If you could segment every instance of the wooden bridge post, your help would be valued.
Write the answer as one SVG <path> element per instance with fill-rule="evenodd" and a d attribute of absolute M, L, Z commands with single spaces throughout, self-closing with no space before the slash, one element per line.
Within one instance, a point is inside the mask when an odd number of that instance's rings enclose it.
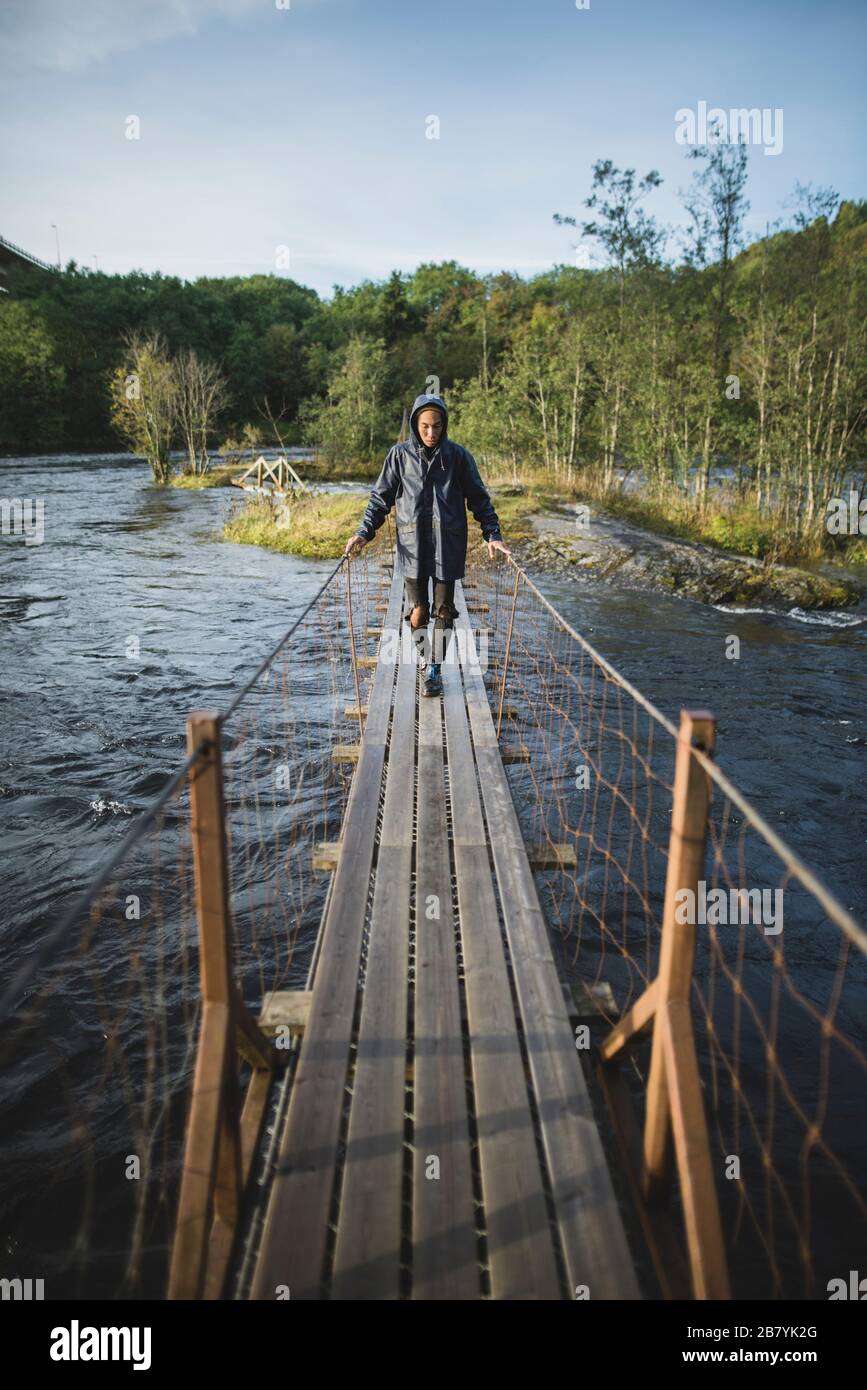
<path fill-rule="evenodd" d="M 351 592 L 352 566 L 351 556 L 347 561 L 345 572 L 347 589 L 347 615 L 349 630 L 351 657 L 356 695 L 356 710 L 359 723 L 359 740 L 363 739 L 364 729 L 364 714 L 362 707 L 358 671 L 358 664 L 354 638 L 354 633 Z"/>
<path fill-rule="evenodd" d="M 187 723 L 187 746 L 190 753 L 204 743 L 208 749 L 191 776 L 190 791 L 194 865 L 201 962 L 202 997 L 205 1002 L 229 1003 L 232 995 L 231 931 L 229 913 L 229 878 L 222 780 L 221 737 L 217 711 L 202 711 L 191 714 Z"/>
<path fill-rule="evenodd" d="M 678 923 L 675 919 L 678 891 L 690 890 L 694 900 L 705 858 L 707 822 L 710 790 L 708 777 L 691 755 L 693 740 L 709 754 L 714 750 L 715 717 L 707 712 L 682 710 L 676 753 L 672 813 L 657 982 L 656 1005 L 645 1124 L 643 1191 L 649 1204 L 663 1200 L 667 1194 L 670 1179 L 671 1131 L 668 1091 L 664 1061 L 663 1020 L 666 1005 L 675 1001 L 689 1005 L 696 936 L 695 923 Z"/>
<path fill-rule="evenodd" d="M 515 575 L 515 582 L 504 658 L 503 673 L 499 700 L 496 733 L 498 741 L 500 736 L 504 698 L 510 653 L 514 619 L 516 609 L 517 595 L 521 576 L 521 572 L 516 566 Z"/>
<path fill-rule="evenodd" d="M 240 1022 L 240 1010 L 233 979 L 228 860 L 225 832 L 219 717 L 216 711 L 193 712 L 187 723 L 187 746 L 190 753 L 204 744 L 205 753 L 191 773 L 191 816 L 203 1011 L 169 1283 L 169 1298 L 199 1298 L 206 1292 L 209 1244 L 221 1247 L 227 1258 L 240 1202 L 242 1179 L 238 1072 L 235 1035 Z"/>
<path fill-rule="evenodd" d="M 705 859 L 711 779 L 691 753 L 694 745 L 711 756 L 715 740 L 715 718 L 707 712 L 682 710 L 676 755 L 671 828 L 647 1095 L 641 1185 L 648 1206 L 663 1201 L 670 1183 L 672 1136 L 676 1152 L 694 1296 L 699 1299 L 730 1297 L 726 1261 L 691 1019 L 690 996 L 696 940 L 695 911 L 690 922 L 677 921 L 678 893 L 689 890 L 695 908 Z"/>
<path fill-rule="evenodd" d="M 687 1298 L 688 1283 L 673 1228 L 661 1207 L 670 1187 L 672 1138 L 676 1155 L 693 1297 L 700 1299 L 731 1297 L 691 1016 L 690 1000 L 697 922 L 677 922 L 678 892 L 690 889 L 695 904 L 705 856 L 711 779 L 692 754 L 694 746 L 711 756 L 715 738 L 715 718 L 705 711 L 682 711 L 676 754 L 671 828 L 658 971 L 643 993 L 600 1044 L 598 1074 L 610 1106 L 633 1193 L 665 1297 Z M 616 1064 L 653 1028 L 643 1140 Z"/>

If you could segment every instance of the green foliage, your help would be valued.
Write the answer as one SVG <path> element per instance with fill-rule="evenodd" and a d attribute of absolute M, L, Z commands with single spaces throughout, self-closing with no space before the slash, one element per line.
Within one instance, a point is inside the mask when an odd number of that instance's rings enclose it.
<path fill-rule="evenodd" d="M 746 168 L 742 150 L 718 147 L 695 157 L 687 205 L 694 235 L 679 262 L 663 260 L 666 231 L 648 214 L 660 178 L 597 160 L 584 204 L 588 220 L 560 216 L 596 247 L 596 269 L 559 265 L 527 281 L 508 271 L 481 276 L 451 260 L 336 291 L 330 303 L 286 278 L 269 275 L 188 282 L 160 275 L 104 276 L 71 266 L 62 274 L 9 270 L 9 301 L 0 306 L 1 446 L 10 449 L 114 447 L 119 435 L 134 440 L 111 392 L 130 335 L 161 336 L 169 359 L 191 350 L 228 380 L 217 419 L 221 437 L 314 445 L 318 468 L 375 476 L 413 398 L 427 388 L 445 393 L 452 411 L 450 432 L 476 454 L 483 468 L 523 482 L 538 476 L 567 496 L 580 485 L 616 500 L 624 477 L 641 480 L 642 505 L 664 525 L 752 554 L 860 554 L 857 546 L 832 545 L 822 526 L 828 499 L 867 481 L 863 474 L 867 419 L 867 203 L 842 202 L 829 190 L 797 187 L 790 225 L 741 250 Z M 201 427 L 187 449 L 198 468 L 204 458 Z M 727 465 L 734 500 L 715 480 L 720 465 Z"/>
<path fill-rule="evenodd" d="M 54 344 L 42 314 L 31 304 L 19 302 L 4 294 L 0 299 L 0 449 L 24 453 L 36 449 L 59 449 L 63 443 L 63 418 L 60 399 L 64 386 L 64 368 L 57 360 Z"/>
<path fill-rule="evenodd" d="M 133 335 L 128 344 L 125 364 L 116 368 L 111 377 L 110 386 L 113 422 L 133 452 L 144 456 L 151 467 L 155 481 L 162 484 L 168 481 L 174 468 L 169 457 L 178 420 L 178 385 L 162 339 L 156 334 L 147 338 Z"/>
<path fill-rule="evenodd" d="M 233 478 L 240 475 L 237 464 L 229 467 L 212 467 L 203 473 L 186 473 L 174 474 L 169 480 L 172 486 L 178 488 L 186 490 L 199 490 L 207 488 L 224 488 L 233 486 Z"/>
<path fill-rule="evenodd" d="M 867 566 L 867 538 L 860 537 L 851 540 L 843 552 L 843 563 L 848 566 L 856 567 Z"/>
<path fill-rule="evenodd" d="M 237 543 L 258 545 L 281 552 L 321 559 L 336 559 L 342 556 L 347 539 L 358 527 L 364 514 L 367 498 L 361 494 L 343 495 L 301 494 L 284 508 L 276 506 L 269 498 L 252 500 L 228 519 L 224 528 L 224 538 Z"/>
<path fill-rule="evenodd" d="M 358 529 L 368 501 L 366 494 L 307 494 L 299 493 L 284 506 L 267 498 L 251 499 L 230 517 L 224 526 L 224 538 L 237 543 L 258 545 L 281 552 L 323 559 L 336 559 L 342 556 L 347 539 Z M 493 494 L 500 519 L 513 543 L 530 537 L 533 533 L 527 522 L 529 515 L 540 508 L 540 498 L 531 495 L 501 496 L 494 490 Z"/>
<path fill-rule="evenodd" d="M 301 400 L 320 383 L 307 380 L 304 363 L 308 343 L 304 331 L 321 304 L 315 292 L 277 275 L 197 280 L 188 284 L 175 277 L 135 271 L 121 277 L 96 273 L 71 263 L 61 275 L 11 267 L 7 279 L 9 302 L 28 307 L 49 338 L 52 359 L 61 374 L 51 379 L 48 397 L 39 396 L 37 407 L 1 447 L 20 450 L 62 447 L 71 450 L 117 447 L 118 439 L 111 417 L 110 377 L 123 357 L 125 342 L 134 331 L 145 337 L 158 331 L 171 357 L 191 347 L 202 360 L 213 361 L 225 371 L 231 356 L 231 398 L 223 424 L 228 431 L 240 431 L 248 420 L 261 420 L 262 391 L 268 390 L 273 414 L 293 416 Z"/>
<path fill-rule="evenodd" d="M 382 433 L 382 383 L 385 365 L 385 344 L 380 340 L 369 340 L 354 334 L 346 347 L 336 355 L 328 378 L 325 399 L 310 401 L 302 412 L 302 421 L 318 451 L 331 466 L 346 463 L 361 455 L 372 456 Z"/>
<path fill-rule="evenodd" d="M 585 478 L 576 487 L 576 496 L 599 501 L 606 510 L 630 522 L 663 535 L 701 542 L 738 555 L 745 555 L 775 563 L 817 559 L 821 549 L 821 541 L 815 537 L 811 543 L 785 535 L 774 518 L 759 513 L 754 503 L 740 502 L 723 492 L 702 501 L 671 489 L 635 494 L 612 489 L 604 491 Z"/>
<path fill-rule="evenodd" d="M 730 551 L 755 557 L 763 557 L 776 553 L 780 534 L 771 520 L 760 516 L 755 512 L 731 514 L 723 511 L 710 515 L 696 526 L 698 538 Z"/>

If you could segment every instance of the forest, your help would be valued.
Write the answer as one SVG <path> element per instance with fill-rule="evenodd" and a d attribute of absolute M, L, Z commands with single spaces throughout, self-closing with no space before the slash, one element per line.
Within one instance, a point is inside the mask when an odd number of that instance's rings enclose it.
<path fill-rule="evenodd" d="M 329 300 L 279 274 L 186 281 L 160 274 L 105 275 L 70 262 L 62 273 L 12 268 L 0 307 L 0 451 L 8 455 L 124 449 L 147 455 L 164 481 L 169 450 L 185 450 L 187 470 L 208 467 L 208 451 L 229 443 L 309 445 L 332 471 L 374 473 L 403 427 L 405 408 L 420 391 L 443 392 L 451 410 L 450 432 L 475 453 L 483 472 L 546 483 L 601 500 L 630 495 L 676 519 L 681 512 L 714 513 L 720 533 L 741 524 L 744 549 L 764 549 L 772 533 L 778 559 L 840 544 L 825 524 L 834 499 L 856 494 L 849 539 L 863 499 L 861 536 L 867 534 L 865 460 L 867 360 L 867 201 L 842 201 L 833 190 L 797 185 L 776 223 L 747 245 L 747 153 L 744 146 L 717 144 L 690 151 L 693 168 L 680 230 L 661 225 L 652 213 L 660 177 L 596 162 L 580 210 L 550 213 L 563 229 L 565 262 L 529 279 L 506 271 L 481 276 L 451 260 L 348 289 L 337 286 Z M 141 433 L 149 405 L 140 392 L 160 398 L 167 412 L 160 441 Z"/>

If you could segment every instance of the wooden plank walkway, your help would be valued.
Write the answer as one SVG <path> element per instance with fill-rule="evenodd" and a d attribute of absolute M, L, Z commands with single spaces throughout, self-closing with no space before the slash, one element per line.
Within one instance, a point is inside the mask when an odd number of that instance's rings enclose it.
<path fill-rule="evenodd" d="M 377 663 L 325 919 L 313 992 L 265 1219 L 252 1297 L 270 1299 L 285 1285 L 293 1299 L 560 1299 L 586 1284 L 591 1298 L 637 1299 L 637 1283 L 498 744 L 481 670 L 474 660 L 461 585 L 456 586 L 460 659 L 443 665 L 443 699 L 420 699 L 415 662 Z M 383 627 L 401 629 L 403 585 L 393 579 Z"/>

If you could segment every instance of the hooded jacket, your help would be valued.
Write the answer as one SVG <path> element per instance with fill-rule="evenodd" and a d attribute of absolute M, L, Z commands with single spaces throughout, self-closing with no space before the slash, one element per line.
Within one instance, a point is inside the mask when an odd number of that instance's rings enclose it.
<path fill-rule="evenodd" d="M 357 534 L 370 542 L 394 504 L 397 536 L 397 556 L 402 573 L 410 578 L 426 573 L 445 581 L 463 579 L 468 536 L 467 505 L 479 524 L 485 540 L 502 539 L 498 518 L 489 494 L 482 481 L 474 459 L 468 450 L 448 438 L 448 409 L 439 396 L 419 394 L 411 411 L 408 441 L 394 445 L 386 457 Z M 438 408 L 443 414 L 443 430 L 437 447 L 432 451 L 425 450 L 417 430 L 417 418 L 421 410 Z"/>

